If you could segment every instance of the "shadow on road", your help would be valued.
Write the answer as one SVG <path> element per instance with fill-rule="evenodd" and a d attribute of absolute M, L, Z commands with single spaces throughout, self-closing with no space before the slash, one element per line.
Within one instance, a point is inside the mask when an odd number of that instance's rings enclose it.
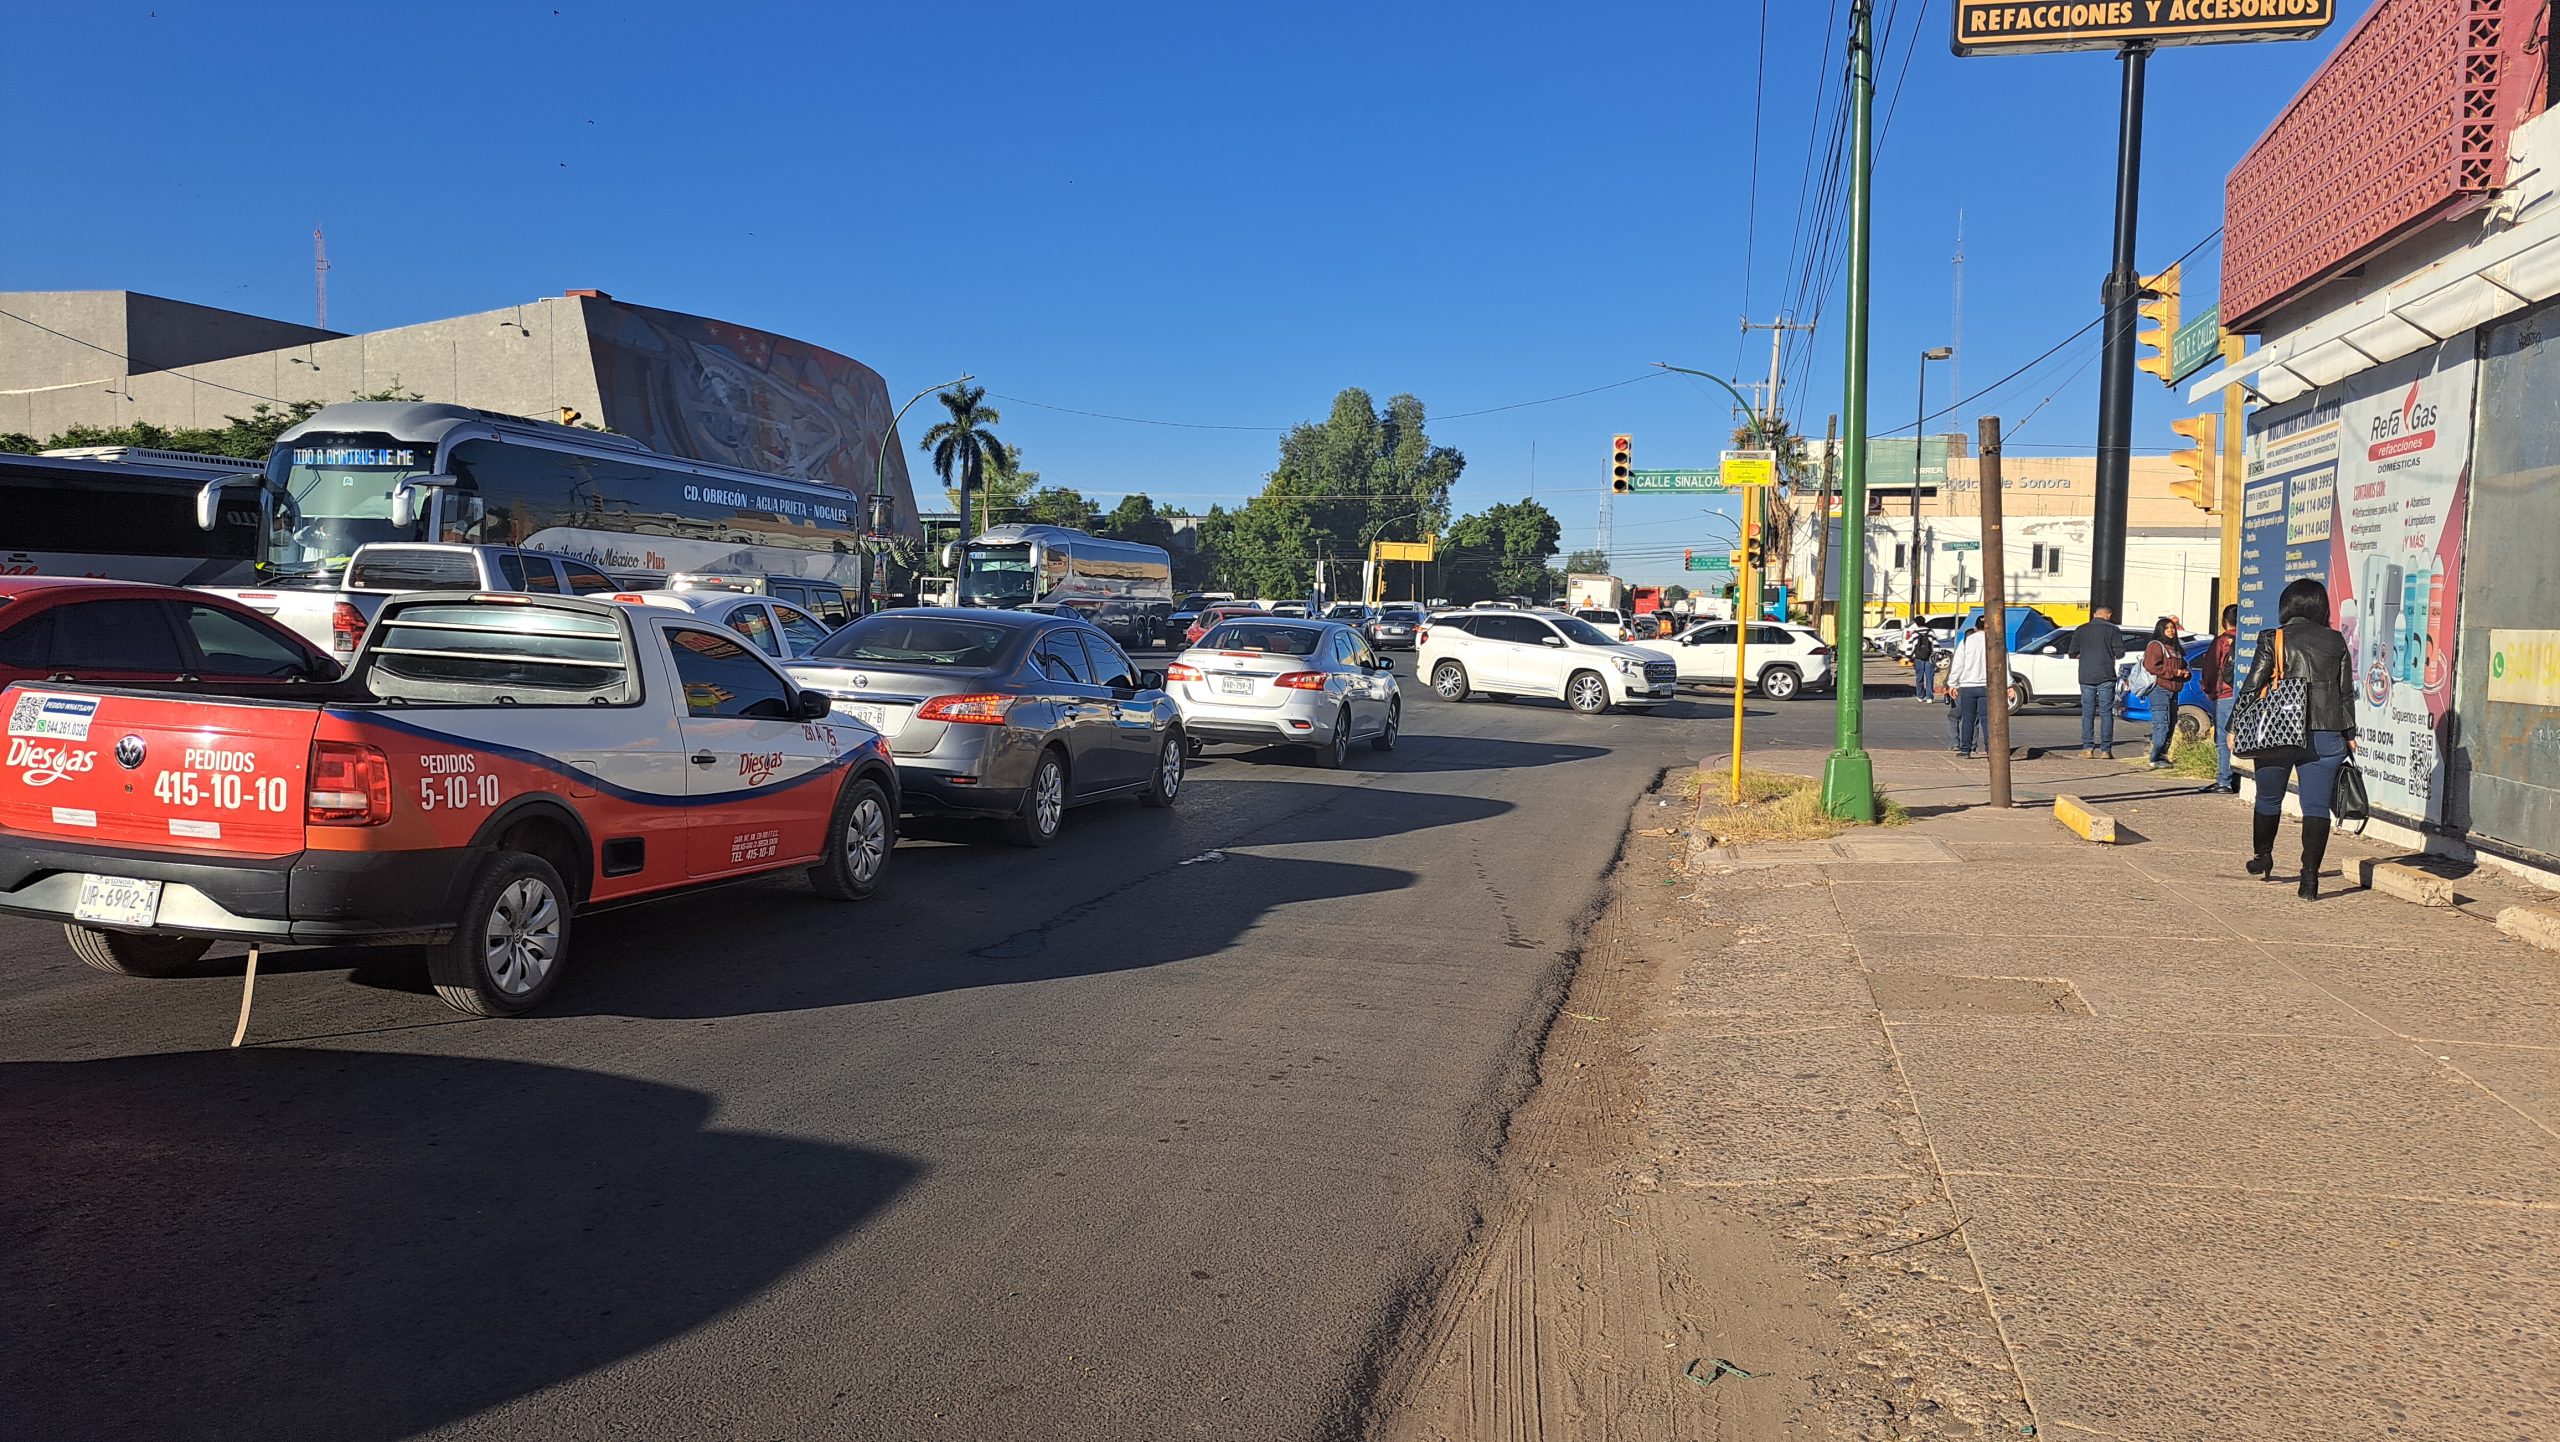
<path fill-rule="evenodd" d="M 665 1343 L 743 1303 L 847 1234 L 920 1174 L 913 1162 L 883 1152 L 707 1128 L 711 1099 L 689 1090 L 534 1064 L 351 1051 L 250 1049 L 91 1062 L 0 1064 L 0 1127 L 13 1141 L 0 1177 L 0 1303 L 13 1323 L 0 1368 L 13 1434 L 30 1438 L 394 1439 L 450 1423 Z"/>
<path fill-rule="evenodd" d="M 1475 772 L 1526 768 L 1590 760 L 1609 754 L 1605 748 L 1589 745 L 1512 740 L 1496 737 L 1433 734 L 1408 736 L 1398 751 L 1380 754 L 1360 745 L 1352 750 L 1348 769 L 1395 773 Z M 1259 747 L 1213 746 L 1200 760 L 1205 764 L 1241 763 L 1233 774 L 1243 774 L 1266 767 L 1297 768 L 1314 771 L 1300 748 L 1275 745 Z"/>

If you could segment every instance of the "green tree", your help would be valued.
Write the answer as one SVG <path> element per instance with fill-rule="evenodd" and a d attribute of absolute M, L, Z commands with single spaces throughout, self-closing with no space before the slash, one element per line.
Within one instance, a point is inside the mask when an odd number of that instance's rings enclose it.
<path fill-rule="evenodd" d="M 1098 523 L 1097 533 L 1114 539 L 1172 549 L 1175 538 L 1174 527 L 1158 513 L 1152 499 L 1142 493 L 1124 496 Z"/>
<path fill-rule="evenodd" d="M 1667 605 L 1688 599 L 1692 593 L 1686 586 L 1675 583 L 1665 586 L 1662 590 L 1662 600 Z"/>
<path fill-rule="evenodd" d="M 259 460 L 267 458 L 281 434 L 321 410 L 323 402 L 307 400 L 274 405 L 259 401 L 246 417 L 226 416 L 224 427 L 163 427 L 144 422 L 111 427 L 76 425 L 42 441 L 24 433 L 0 433 L 0 449 L 27 453 L 62 448 L 123 446 Z M 400 386 L 396 378 L 390 386 L 377 391 L 352 393 L 351 400 L 416 402 L 424 397 Z"/>
<path fill-rule="evenodd" d="M 1559 569 L 1566 574 L 1608 574 L 1610 570 L 1609 558 L 1606 553 L 1596 549 L 1582 549 L 1569 554 L 1561 564 Z"/>
<path fill-rule="evenodd" d="M 1557 553 L 1561 527 L 1554 515 L 1538 502 L 1526 498 L 1520 502 L 1489 507 L 1486 511 L 1460 517 L 1448 525 L 1442 548 L 1444 587 L 1449 598 L 1460 603 L 1508 595 L 1540 597 L 1554 584 L 1546 562 Z"/>
<path fill-rule="evenodd" d="M 1271 596 L 1302 595 L 1314 584 L 1318 562 L 1357 562 L 1374 540 L 1414 540 L 1446 528 L 1449 495 L 1465 464 L 1463 453 L 1430 441 L 1423 402 L 1401 393 L 1380 408 L 1363 388 L 1339 391 L 1325 420 L 1295 425 L 1282 437 L 1279 458 L 1261 493 L 1236 510 L 1214 509 L 1200 526 L 1200 576 L 1241 594 Z"/>
<path fill-rule="evenodd" d="M 1019 447 L 999 442 L 997 456 L 988 464 L 979 494 L 978 512 L 991 525 L 1022 521 L 1025 498 L 1042 484 L 1039 471 L 1021 467 L 1021 453 Z M 961 507 L 957 489 L 945 489 L 945 496 L 956 515 Z"/>
<path fill-rule="evenodd" d="M 951 417 L 929 429 L 919 443 L 946 489 L 952 489 L 957 473 L 956 500 L 964 534 L 969 532 L 969 503 L 987 472 L 1001 461 L 1009 463 L 1004 447 L 990 429 L 1001 422 L 1000 412 L 983 404 L 986 387 L 956 386 L 937 395 Z M 979 530 L 986 526 L 982 510 Z"/>
<path fill-rule="evenodd" d="M 1095 508 L 1091 500 L 1072 488 L 1052 485 L 1042 487 L 1026 496 L 1022 504 L 1024 522 L 1083 530 L 1092 525 Z"/>

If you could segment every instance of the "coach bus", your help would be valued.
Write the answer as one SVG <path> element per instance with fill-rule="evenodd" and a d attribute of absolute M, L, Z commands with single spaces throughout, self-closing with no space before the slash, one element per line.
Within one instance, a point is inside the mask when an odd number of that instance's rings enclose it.
<path fill-rule="evenodd" d="M 1046 525 L 1005 525 L 989 529 L 962 546 L 957 571 L 958 604 L 965 607 L 1033 607 L 1073 612 L 1087 618 L 1127 646 L 1152 645 L 1172 607 L 1170 554 L 1161 547 L 1098 538 L 1080 530 Z"/>
<path fill-rule="evenodd" d="M 359 545 L 379 541 L 444 541 L 531 547 L 585 560 L 630 585 L 662 585 L 675 573 L 736 573 L 857 584 L 860 552 L 859 498 L 839 488 L 663 455 L 630 438 L 448 404 L 352 401 L 326 407 L 279 437 L 262 475 L 208 483 L 199 499 L 198 522 L 209 529 L 253 499 L 259 526 L 256 584 L 273 586 L 333 578 Z"/>
<path fill-rule="evenodd" d="M 248 580 L 256 553 L 259 517 L 255 508 L 237 500 L 213 513 L 211 526 L 198 526 L 198 495 L 208 480 L 232 476 L 254 480 L 257 462 L 153 451 L 100 449 L 80 456 L 0 453 L 0 573 L 86 576 L 182 585 L 220 585 Z"/>

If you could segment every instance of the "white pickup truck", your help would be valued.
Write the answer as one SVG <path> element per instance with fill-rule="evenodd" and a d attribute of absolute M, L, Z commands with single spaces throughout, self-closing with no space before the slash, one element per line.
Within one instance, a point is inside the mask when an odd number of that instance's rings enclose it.
<path fill-rule="evenodd" d="M 342 572 L 315 571 L 307 576 L 279 576 L 255 588 L 201 588 L 251 606 L 343 661 L 352 656 L 362 635 L 385 601 L 394 595 L 428 590 L 546 594 L 603 595 L 624 589 L 603 572 L 587 563 L 551 553 L 510 547 L 448 543 L 373 543 L 357 548 Z"/>

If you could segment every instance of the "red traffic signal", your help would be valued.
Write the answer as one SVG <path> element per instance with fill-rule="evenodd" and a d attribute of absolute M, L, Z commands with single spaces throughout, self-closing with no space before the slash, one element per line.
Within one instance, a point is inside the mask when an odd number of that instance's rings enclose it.
<path fill-rule="evenodd" d="M 1616 434 L 1613 438 L 1612 490 L 1624 494 L 1631 489 L 1632 462 L 1631 457 L 1631 436 L 1627 434 Z"/>

